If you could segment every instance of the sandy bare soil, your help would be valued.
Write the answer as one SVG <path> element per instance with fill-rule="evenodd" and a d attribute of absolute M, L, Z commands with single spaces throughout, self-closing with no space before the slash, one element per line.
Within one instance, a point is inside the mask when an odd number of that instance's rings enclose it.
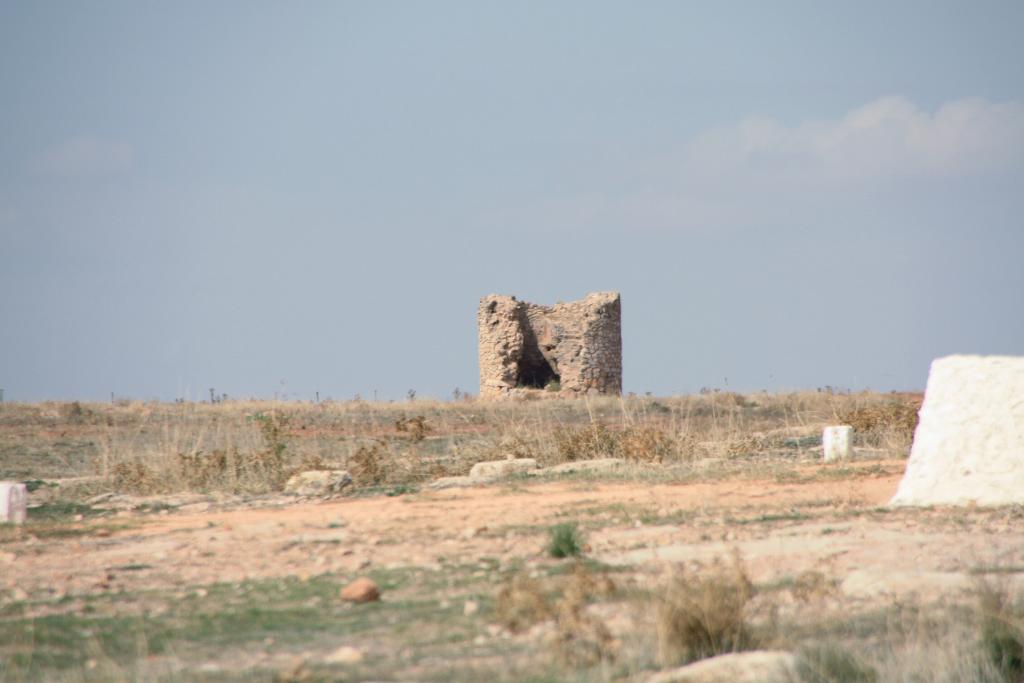
<path fill-rule="evenodd" d="M 558 521 L 578 521 L 584 526 L 591 556 L 610 564 L 649 568 L 662 563 L 711 559 L 739 551 L 756 581 L 815 569 L 839 579 L 852 598 L 913 589 L 925 592 L 962 584 L 970 571 L 979 567 L 1024 565 L 1024 536 L 1007 513 L 884 509 L 901 476 L 902 461 L 882 467 L 864 468 L 864 475 L 840 480 L 814 479 L 799 483 L 768 481 L 728 481 L 681 484 L 575 481 L 483 487 L 389 497 L 348 498 L 300 502 L 279 507 L 120 515 L 127 527 L 65 539 L 26 539 L 3 546 L 4 583 L 30 594 L 78 595 L 100 590 L 154 588 L 294 575 L 301 577 L 328 572 L 351 572 L 372 567 L 435 567 L 452 558 L 497 557 L 503 562 L 542 556 L 547 526 Z"/>

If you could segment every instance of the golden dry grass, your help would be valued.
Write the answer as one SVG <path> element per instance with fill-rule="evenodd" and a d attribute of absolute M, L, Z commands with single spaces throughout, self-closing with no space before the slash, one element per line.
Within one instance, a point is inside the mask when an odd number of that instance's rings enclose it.
<path fill-rule="evenodd" d="M 542 465 L 601 457 L 619 457 L 644 465 L 669 467 L 697 462 L 719 461 L 727 464 L 812 459 L 823 426 L 848 420 L 857 428 L 854 444 L 874 449 L 878 457 L 905 457 L 921 396 L 867 393 L 802 392 L 746 395 L 712 391 L 706 394 L 661 398 L 631 396 L 496 402 L 475 400 L 374 403 L 360 401 L 309 403 L 234 400 L 215 403 L 120 402 L 116 404 L 69 403 L 7 404 L 0 405 L 0 434 L 4 435 L 7 476 L 21 478 L 52 476 L 58 468 L 63 476 L 98 475 L 114 490 L 142 494 L 185 491 L 266 492 L 279 491 L 290 474 L 303 469 L 348 468 L 359 486 L 413 484 L 441 476 L 465 474 L 475 462 L 512 457 L 533 457 Z"/>

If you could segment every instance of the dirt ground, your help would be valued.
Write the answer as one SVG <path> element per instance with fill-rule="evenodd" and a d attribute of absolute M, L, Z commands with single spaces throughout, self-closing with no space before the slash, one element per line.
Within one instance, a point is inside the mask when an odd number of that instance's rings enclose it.
<path fill-rule="evenodd" d="M 711 559 L 739 551 L 756 581 L 813 570 L 836 576 L 855 597 L 902 590 L 909 585 L 922 592 L 955 584 L 979 567 L 1024 565 L 1024 535 L 1006 512 L 886 509 L 902 474 L 903 462 L 892 462 L 840 480 L 814 479 L 793 483 L 765 480 L 672 484 L 588 481 L 526 482 L 387 497 L 345 498 L 223 510 L 208 502 L 183 508 L 207 508 L 200 512 L 119 513 L 125 528 L 88 533 L 89 522 L 80 523 L 85 533 L 70 540 L 27 538 L 3 546 L 4 584 L 30 594 L 77 595 L 96 590 L 152 588 L 353 571 L 371 567 L 438 567 L 447 558 L 499 557 L 503 562 L 542 556 L 548 525 L 562 520 L 582 523 L 591 557 L 613 565 L 648 567 L 664 563 Z"/>
<path fill-rule="evenodd" d="M 65 616 L 78 618 L 87 605 L 102 604 L 103 615 L 155 620 L 186 598 L 205 596 L 217 586 L 262 585 L 271 579 L 314 583 L 331 578 L 330 591 L 357 576 L 413 576 L 385 588 L 382 604 L 430 597 L 438 626 L 462 618 L 462 600 L 491 600 L 512 567 L 552 572 L 558 563 L 544 551 L 551 525 L 564 521 L 580 525 L 586 558 L 613 569 L 631 585 L 653 588 L 676 566 L 701 566 L 739 555 L 757 586 L 792 585 L 807 576 L 818 577 L 816 610 L 867 611 L 899 601 L 954 601 L 969 592 L 977 575 L 994 572 L 1014 578 L 1024 565 L 1024 538 L 1018 509 L 895 509 L 886 507 L 902 475 L 904 460 L 866 462 L 851 466 L 806 465 L 797 477 L 670 483 L 584 479 L 541 481 L 518 480 L 471 488 L 330 499 L 267 498 L 242 502 L 196 502 L 71 521 L 56 536 L 29 525 L 0 544 L 0 614 L 29 621 Z M 400 647 L 382 634 L 370 640 L 341 629 L 330 639 L 312 637 L 308 643 L 278 644 L 272 636 L 204 657 L 201 671 L 224 674 L 224 652 L 260 650 L 254 662 L 275 671 L 326 655 L 341 643 L 354 643 L 388 674 L 414 673 L 424 681 L 445 678 L 423 663 L 407 669 L 391 664 L 382 649 Z M 488 612 L 462 625 L 467 643 L 504 638 Z M 317 609 L 333 593 L 318 593 L 307 606 Z M 170 678 L 187 678 L 179 658 Z M 453 599 L 456 617 L 444 617 Z M 484 666 L 470 656 L 465 665 Z M 462 588 L 450 577 L 464 576 Z"/>

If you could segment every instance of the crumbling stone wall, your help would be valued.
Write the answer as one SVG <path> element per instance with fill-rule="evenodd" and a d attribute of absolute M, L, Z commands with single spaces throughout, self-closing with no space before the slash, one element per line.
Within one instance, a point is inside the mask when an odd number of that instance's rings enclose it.
<path fill-rule="evenodd" d="M 558 303 L 551 307 L 519 301 L 514 296 L 490 295 L 481 299 L 478 314 L 480 393 L 482 398 L 501 398 L 536 389 L 556 388 L 564 395 L 590 393 L 621 394 L 621 304 L 619 294 L 614 292 L 590 293 L 581 301 Z"/>

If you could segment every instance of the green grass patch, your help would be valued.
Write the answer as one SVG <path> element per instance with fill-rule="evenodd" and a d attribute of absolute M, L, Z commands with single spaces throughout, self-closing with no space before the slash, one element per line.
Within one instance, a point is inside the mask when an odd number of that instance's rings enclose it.
<path fill-rule="evenodd" d="M 549 538 L 547 546 L 547 551 L 550 556 L 556 558 L 577 557 L 582 554 L 583 541 L 578 526 L 574 523 L 563 523 L 552 526 L 549 532 Z"/>

